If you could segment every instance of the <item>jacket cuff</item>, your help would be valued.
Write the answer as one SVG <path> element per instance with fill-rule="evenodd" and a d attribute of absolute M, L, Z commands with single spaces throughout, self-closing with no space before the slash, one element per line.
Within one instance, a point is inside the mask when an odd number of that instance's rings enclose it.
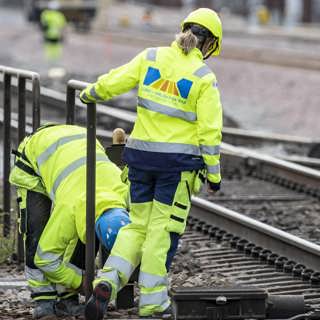
<path fill-rule="evenodd" d="M 82 103 L 87 104 L 91 102 L 84 89 L 80 94 L 79 97 Z"/>
<path fill-rule="evenodd" d="M 75 272 L 75 274 L 72 280 L 71 287 L 71 288 L 75 290 L 79 288 L 82 282 L 82 276 L 81 276 Z"/>
<path fill-rule="evenodd" d="M 217 183 L 215 183 L 208 181 L 208 183 L 210 187 L 211 190 L 216 191 L 220 190 L 220 188 L 221 182 Z"/>

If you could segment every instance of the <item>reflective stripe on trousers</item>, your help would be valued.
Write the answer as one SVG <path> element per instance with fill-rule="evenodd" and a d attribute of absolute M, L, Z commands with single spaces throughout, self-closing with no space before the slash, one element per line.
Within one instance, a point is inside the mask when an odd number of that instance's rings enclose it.
<path fill-rule="evenodd" d="M 45 272 L 54 272 L 60 267 L 63 262 L 61 257 L 58 255 L 53 253 L 47 252 L 43 252 L 40 247 L 41 246 L 38 246 L 36 254 L 41 260 L 46 261 L 42 267 L 41 265 L 40 269 Z M 69 262 L 65 262 L 66 267 L 73 269 L 77 274 L 82 275 L 82 270 Z"/>
<path fill-rule="evenodd" d="M 45 277 L 45 276 L 41 270 L 37 269 L 30 268 L 26 266 L 25 267 L 25 274 L 28 285 L 32 293 L 37 295 L 39 298 L 38 294 L 43 293 L 47 294 L 50 293 L 55 294 L 56 290 L 55 285 L 50 284 L 50 283 Z"/>
<path fill-rule="evenodd" d="M 139 286 L 141 286 L 147 288 L 153 288 L 159 286 L 167 286 L 168 284 L 168 277 L 166 276 L 160 276 L 151 274 L 141 271 L 140 270 L 139 277 L 139 281 L 138 279 Z"/>
<path fill-rule="evenodd" d="M 108 271 L 100 270 L 98 272 L 98 278 L 102 280 L 102 281 L 105 280 L 103 279 L 112 281 L 116 288 L 119 289 L 121 285 L 117 270 L 113 269 L 115 270 Z"/>
<path fill-rule="evenodd" d="M 118 256 L 109 256 L 105 264 L 105 267 L 110 267 L 117 270 L 118 271 L 125 275 L 126 278 L 129 279 L 135 268 L 133 265 L 126 260 Z"/>
<path fill-rule="evenodd" d="M 47 264 L 46 262 L 46 267 L 48 268 L 48 272 L 53 271 L 54 271 L 59 267 L 55 267 L 58 265 L 58 266 L 60 265 L 62 261 L 61 256 L 53 253 L 47 252 L 43 252 L 40 247 L 39 244 L 37 248 L 36 255 L 42 260 L 48 262 Z M 41 270 L 43 270 L 45 271 L 42 267 Z"/>
<path fill-rule="evenodd" d="M 210 174 L 216 174 L 220 173 L 220 164 L 216 164 L 218 165 L 211 165 L 213 166 L 208 165 L 210 166 L 207 165 L 207 172 Z"/>
<path fill-rule="evenodd" d="M 169 297 L 167 292 L 167 288 L 164 289 L 158 292 L 146 293 L 140 292 L 140 295 L 139 308 L 142 308 L 149 305 L 154 305 L 161 308 L 163 310 L 165 310 L 170 304 L 170 302 Z"/>
<path fill-rule="evenodd" d="M 27 266 L 25 266 L 25 276 L 27 281 L 29 280 L 33 280 L 41 282 L 46 281 L 45 277 L 43 273 L 40 269 L 34 269 Z"/>

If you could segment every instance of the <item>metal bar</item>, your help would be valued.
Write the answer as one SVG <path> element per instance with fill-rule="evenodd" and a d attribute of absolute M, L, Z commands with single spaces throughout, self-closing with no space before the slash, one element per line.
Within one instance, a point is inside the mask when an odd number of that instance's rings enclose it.
<path fill-rule="evenodd" d="M 75 120 L 75 89 L 69 86 L 67 87 L 66 106 L 66 123 L 69 124 L 74 124 Z"/>
<path fill-rule="evenodd" d="M 0 66 L 0 72 L 5 73 L 9 75 L 17 77 L 18 75 L 26 79 L 32 80 L 35 74 L 36 75 L 38 76 L 38 74 L 32 71 L 30 71 L 22 69 L 13 68 L 1 65 Z"/>
<path fill-rule="evenodd" d="M 88 104 L 87 107 L 87 177 L 86 175 L 87 183 L 86 190 L 87 194 L 86 203 L 86 272 L 86 301 L 88 300 L 92 292 L 92 283 L 94 279 L 95 263 L 95 195 L 96 173 L 96 104 Z"/>
<path fill-rule="evenodd" d="M 22 77 L 19 77 L 18 80 L 18 142 L 20 143 L 23 139 L 24 138 L 26 133 L 25 129 L 26 125 L 26 79 Z"/>
<path fill-rule="evenodd" d="M 26 79 L 22 77 L 19 76 L 18 79 L 18 144 L 23 140 L 26 134 Z M 24 261 L 24 246 L 23 235 L 19 232 L 18 231 L 17 240 L 17 251 L 18 263 L 23 263 Z"/>
<path fill-rule="evenodd" d="M 4 123 L 3 125 L 4 129 L 3 138 L 4 136 L 3 149 L 3 205 L 4 215 L 3 236 L 7 238 L 10 234 L 10 228 L 11 224 L 10 217 L 10 206 L 11 193 L 9 179 L 10 167 L 11 145 L 11 74 L 4 73 L 4 109 Z"/>
<path fill-rule="evenodd" d="M 33 109 L 33 131 L 35 131 L 40 125 L 40 80 L 38 75 L 36 74 L 35 73 L 32 77 L 32 89 Z"/>
<path fill-rule="evenodd" d="M 95 194 L 96 172 L 96 104 L 89 104 L 86 106 L 87 110 L 87 161 L 86 184 L 86 242 L 85 267 L 86 271 L 85 286 L 86 302 L 92 293 L 92 283 L 94 279 L 95 269 Z M 68 98 L 67 108 L 71 108 L 67 112 L 67 123 L 72 123 L 74 120 L 73 100 L 75 99 L 75 91 L 84 89 L 89 84 L 87 83 L 75 80 L 69 80 L 67 87 L 67 100 Z"/>

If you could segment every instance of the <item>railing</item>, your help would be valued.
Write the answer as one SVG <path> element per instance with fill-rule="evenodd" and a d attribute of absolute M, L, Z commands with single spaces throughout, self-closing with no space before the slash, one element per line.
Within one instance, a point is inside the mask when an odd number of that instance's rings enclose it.
<path fill-rule="evenodd" d="M 3 233 L 7 238 L 10 233 L 10 212 L 11 196 L 9 180 L 10 168 L 11 142 L 11 81 L 12 77 L 17 78 L 18 84 L 18 143 L 25 137 L 26 131 L 26 80 L 32 80 L 32 123 L 33 131 L 39 127 L 40 123 L 40 90 L 39 75 L 33 72 L 1 66 L 0 71 L 3 75 L 4 97 L 3 101 L 4 117 L 4 146 L 3 151 L 4 155 L 3 174 L 3 196 L 4 224 Z M 87 145 L 86 200 L 86 252 L 85 259 L 86 281 L 85 285 L 86 291 L 86 299 L 89 298 L 92 292 L 92 283 L 94 279 L 95 269 L 95 216 L 96 154 L 96 104 L 92 103 L 87 105 Z M 67 85 L 66 110 L 66 124 L 75 124 L 75 108 L 80 105 L 76 99 L 77 91 L 84 89 L 89 83 L 74 80 L 70 80 Z M 132 307 L 133 303 L 133 285 L 124 287 L 118 297 L 118 306 L 127 307 Z M 23 262 L 24 256 L 23 248 L 24 248 L 22 236 L 18 235 L 18 256 L 19 262 Z"/>
<path fill-rule="evenodd" d="M 2 66 L 0 66 L 0 73 L 3 74 L 3 111 L 4 109 L 3 123 L 3 200 L 4 222 L 3 227 L 3 237 L 9 237 L 11 224 L 10 217 L 10 211 L 11 193 L 9 179 L 10 170 L 11 148 L 11 97 L 12 77 L 17 78 L 18 84 L 18 142 L 22 141 L 26 133 L 26 81 L 29 80 L 32 84 L 32 108 L 33 130 L 36 130 L 40 124 L 40 78 L 39 74 L 30 71 L 13 68 Z M 24 256 L 24 249 L 22 235 L 18 234 L 18 245 L 17 250 L 19 262 L 23 262 Z"/>
<path fill-rule="evenodd" d="M 87 301 L 92 292 L 92 283 L 94 279 L 95 267 L 95 188 L 96 182 L 95 178 L 96 166 L 96 104 L 91 103 L 87 105 L 87 157 L 86 188 L 86 242 L 85 263 L 86 275 L 85 279 L 86 281 L 85 285 L 86 291 L 86 299 Z M 74 80 L 70 80 L 67 85 L 67 94 L 66 105 L 67 109 L 66 120 L 67 124 L 74 124 L 75 118 L 75 102 L 76 92 L 85 88 L 89 84 L 84 82 Z"/>

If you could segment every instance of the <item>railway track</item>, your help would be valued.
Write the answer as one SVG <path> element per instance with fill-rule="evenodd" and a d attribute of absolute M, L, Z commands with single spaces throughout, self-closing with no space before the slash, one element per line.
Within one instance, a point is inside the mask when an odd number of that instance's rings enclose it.
<path fill-rule="evenodd" d="M 223 127 L 223 141 L 230 144 L 255 150 L 259 152 L 270 154 L 279 158 L 285 160 L 300 164 L 314 168 L 320 168 L 320 141 L 308 138 L 289 136 L 290 135 L 277 134 L 255 131 L 245 130 L 238 128 Z"/>
<path fill-rule="evenodd" d="M 232 191 L 231 196 L 224 192 L 219 196 L 209 198 L 212 202 L 199 198 L 193 198 L 193 206 L 190 218 L 188 222 L 188 230 L 183 238 L 183 246 L 188 246 L 188 253 L 197 264 L 202 277 L 205 281 L 196 283 L 188 282 L 192 285 L 207 285 L 209 280 L 217 277 L 224 280 L 222 284 L 248 285 L 264 289 L 271 293 L 278 295 L 303 294 L 309 307 L 303 310 L 316 312 L 320 307 L 320 246 L 311 242 L 260 222 L 242 214 L 246 209 L 244 203 L 249 203 L 250 211 L 258 210 L 250 205 L 263 202 L 289 205 L 289 209 L 303 201 L 309 202 L 311 210 L 317 210 L 320 196 L 320 175 L 319 171 L 261 154 L 242 147 L 236 147 L 224 143 L 222 147 L 222 169 L 227 184 L 243 189 L 254 180 L 253 190 L 265 190 L 262 184 L 271 186 L 273 193 L 255 195 L 249 190 L 244 194 L 236 194 Z M 135 118 L 135 114 L 98 105 L 98 110 L 102 115 L 98 119 L 99 123 L 104 123 L 103 117 L 112 117 L 108 126 L 117 126 L 122 123 L 130 129 Z M 65 107 L 65 95 L 42 88 L 41 96 L 42 103 L 55 108 L 60 108 L 61 114 Z M 77 106 L 80 110 L 86 108 L 77 100 Z M 106 137 L 111 134 L 109 130 L 102 130 Z M 172 281 L 178 276 L 173 268 Z M 78 120 L 82 122 L 81 110 L 78 115 Z M 272 214 L 278 212 L 271 212 L 267 207 L 266 212 Z M 179 252 L 176 264 L 180 263 Z M 308 235 L 298 235 L 308 239 Z M 305 317 L 300 319 L 318 319 Z M 231 210 L 236 202 L 235 210 Z M 281 192 L 276 188 L 282 188 Z"/>
<path fill-rule="evenodd" d="M 275 134 L 245 130 L 237 128 L 223 127 L 223 140 L 227 143 L 252 149 L 274 155 L 282 159 L 314 168 L 320 168 L 320 141 L 301 137 L 296 137 L 287 135 Z M 135 111 L 131 106 L 118 108 L 113 100 L 110 104 L 106 103 L 97 105 L 97 111 L 99 115 L 97 122 L 103 137 L 103 130 L 110 131 L 116 127 L 121 127 L 127 132 L 131 132 L 135 118 Z M 42 124 L 48 121 L 59 122 L 65 115 L 66 108 L 65 106 L 66 94 L 45 87 L 41 87 L 40 91 L 41 93 L 40 99 L 43 113 L 48 120 L 42 120 Z M 76 120 L 80 124 L 84 124 L 86 118 L 85 111 L 86 107 L 77 98 L 76 105 L 78 110 Z M 27 82 L 27 101 L 31 99 L 31 85 Z M 16 93 L 17 82 L 13 80 L 13 93 Z M 13 111 L 17 104 L 13 100 Z M 2 122 L 0 117 L 0 123 Z"/>
<path fill-rule="evenodd" d="M 259 288 L 264 289 L 271 295 L 303 295 L 306 306 L 302 309 L 306 312 L 312 310 L 319 316 L 311 319 L 319 319 L 320 301 L 320 273 L 318 272 L 320 264 L 320 246 L 291 235 L 252 219 L 243 216 L 236 212 L 198 198 L 194 198 L 191 216 L 188 220 L 188 228 L 183 237 L 184 250 L 188 252 L 188 259 L 199 267 L 196 273 L 186 275 L 185 280 L 187 288 L 193 286 L 214 288 L 224 286 Z M 182 271 L 176 264 L 173 268 L 174 274 L 177 278 Z M 306 316 L 300 319 L 310 319 Z M 177 285 L 173 279 L 173 286 Z M 201 273 L 201 277 L 196 275 Z"/>

